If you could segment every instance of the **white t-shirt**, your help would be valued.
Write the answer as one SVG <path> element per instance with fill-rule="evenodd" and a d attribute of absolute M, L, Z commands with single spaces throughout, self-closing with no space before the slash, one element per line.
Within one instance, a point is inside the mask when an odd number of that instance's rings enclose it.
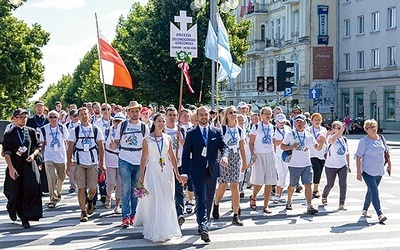
<path fill-rule="evenodd" d="M 282 141 L 284 138 L 286 133 L 287 133 L 291 132 L 291 128 L 287 125 L 286 126 L 285 124 L 283 129 L 279 129 L 276 125 L 274 136 L 274 139 L 278 141 Z M 276 153 L 277 157 L 281 158 L 283 150 L 282 150 L 280 146 L 276 147 Z"/>
<path fill-rule="evenodd" d="M 316 140 L 310 133 L 305 130 L 303 132 L 299 132 L 295 129 L 291 132 L 286 133 L 282 143 L 286 145 L 292 145 L 296 142 L 298 144 L 297 148 L 292 150 L 292 156 L 288 166 L 292 167 L 304 167 L 311 166 L 310 153 L 310 148 L 317 144 Z M 294 133 L 295 138 L 292 137 Z"/>
<path fill-rule="evenodd" d="M 105 120 L 102 118 L 100 119 L 98 119 L 94 122 L 91 124 L 95 125 L 102 130 L 103 134 L 105 134 L 105 130 L 110 127 L 110 120 Z"/>
<path fill-rule="evenodd" d="M 51 128 L 50 124 L 46 124 L 43 128 L 46 134 L 46 140 L 41 130 L 40 137 L 40 141 L 45 142 L 44 153 L 44 161 L 51 161 L 55 163 L 66 163 L 66 146 L 65 142 L 69 136 L 69 132 L 67 128 L 62 124 L 57 124 L 56 128 Z"/>
<path fill-rule="evenodd" d="M 111 151 L 117 153 L 119 153 L 119 149 L 112 150 L 110 147 L 110 144 L 112 140 L 115 140 L 116 135 L 116 131 L 117 129 L 112 126 L 105 134 L 105 163 L 106 167 L 114 168 L 118 168 L 118 158 L 119 158 L 118 154 L 115 154 L 108 151 Z"/>
<path fill-rule="evenodd" d="M 69 133 L 72 133 L 75 127 L 77 127 L 80 123 L 79 119 L 77 123 L 73 123 L 72 121 L 66 124 L 67 126 L 68 124 L 67 130 L 68 128 Z"/>
<path fill-rule="evenodd" d="M 140 165 L 140 163 L 142 152 L 141 147 L 142 149 L 143 135 L 141 129 L 141 121 L 135 124 L 131 124 L 128 119 L 126 122 L 127 124 L 122 136 L 120 131 L 121 127 L 124 122 L 121 122 L 118 126 L 116 133 L 115 139 L 120 141 L 120 149 L 119 158 L 130 163 L 134 165 Z M 145 130 L 144 136 L 149 135 L 149 128 L 146 126 L 144 126 Z M 141 149 L 137 151 L 124 150 L 124 148 Z"/>
<path fill-rule="evenodd" d="M 177 137 L 176 135 L 178 130 L 178 126 L 176 124 L 174 128 L 169 128 L 166 126 L 165 125 L 164 133 L 169 134 L 167 135 L 171 136 L 172 142 L 172 147 L 175 155 L 177 144 Z M 177 155 L 178 161 L 178 166 L 181 166 L 182 164 L 182 160 L 183 144 L 181 143 L 179 144 L 178 153 L 178 157 Z M 185 131 L 186 130 L 184 127 L 180 127 Z M 182 138 L 184 135 L 181 134 Z"/>
<path fill-rule="evenodd" d="M 78 160 L 77 156 L 79 155 L 79 164 L 84 165 L 91 165 L 98 164 L 98 150 L 92 149 L 92 153 L 94 154 L 93 161 L 90 152 L 90 148 L 96 147 L 98 141 L 104 141 L 104 136 L 101 129 L 97 128 L 97 136 L 98 137 L 94 138 L 94 129 L 95 125 L 90 124 L 86 126 L 79 125 L 78 141 L 75 135 L 75 130 L 71 132 L 69 136 L 68 141 L 76 142 L 76 148 L 85 150 L 83 151 L 76 151 L 74 154 L 74 159 Z"/>
<path fill-rule="evenodd" d="M 324 127 L 320 126 L 318 129 L 313 126 L 309 126 L 307 130 L 308 131 L 313 135 L 316 140 L 317 140 L 319 136 L 323 136 L 326 137 L 327 131 L 328 130 Z M 325 143 L 323 147 L 320 151 L 317 150 L 313 147 L 310 148 L 310 156 L 311 158 L 316 157 L 322 160 L 324 159 L 324 155 L 327 147 Z"/>
<path fill-rule="evenodd" d="M 336 141 L 331 144 L 327 153 L 327 158 L 325 164 L 326 167 L 333 168 L 342 168 L 342 167 L 347 165 L 346 156 L 347 155 L 349 154 L 347 142 L 344 138 L 345 137 L 341 137 L 337 139 L 336 140 Z M 328 140 L 334 135 L 329 135 L 327 139 Z"/>
<path fill-rule="evenodd" d="M 226 130 L 225 134 L 223 134 L 223 140 L 228 147 L 229 149 L 233 149 L 235 153 L 239 151 L 240 141 L 245 140 L 245 131 L 241 129 L 241 131 L 239 134 L 239 126 L 236 125 L 233 127 L 226 126 Z M 223 133 L 224 129 L 221 126 L 221 132 Z"/>
<path fill-rule="evenodd" d="M 258 124 L 253 126 L 251 134 L 256 136 L 254 144 L 254 153 L 266 153 L 273 152 L 274 150 L 273 140 L 274 136 L 274 128 L 272 124 L 264 124 L 261 120 Z"/>

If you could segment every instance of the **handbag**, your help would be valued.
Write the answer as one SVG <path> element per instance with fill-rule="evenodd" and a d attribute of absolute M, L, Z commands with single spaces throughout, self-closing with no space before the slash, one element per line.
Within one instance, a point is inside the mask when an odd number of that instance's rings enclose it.
<path fill-rule="evenodd" d="M 42 166 L 44 162 L 43 154 L 40 152 L 35 156 L 35 160 L 34 158 L 36 164 L 39 169 L 41 165 Z"/>
<path fill-rule="evenodd" d="M 384 155 L 384 166 L 388 163 L 390 159 L 390 155 L 389 151 L 386 151 L 387 146 L 388 147 L 386 143 L 386 141 L 382 135 L 379 135 L 384 144 L 385 148 Z"/>

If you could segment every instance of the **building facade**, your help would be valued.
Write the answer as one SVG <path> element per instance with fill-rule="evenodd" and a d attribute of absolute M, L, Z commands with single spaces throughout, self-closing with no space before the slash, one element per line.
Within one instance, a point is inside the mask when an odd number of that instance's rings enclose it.
<path fill-rule="evenodd" d="M 398 11 L 400 4 L 398 0 L 375 1 L 371 0 L 340 0 L 339 37 L 339 57 L 338 108 L 341 117 L 348 114 L 353 118 L 357 117 L 364 119 L 374 118 L 378 121 L 379 127 L 385 130 L 400 130 L 400 106 L 399 102 L 400 96 L 400 70 L 397 65 L 397 48 L 400 44 L 400 38 L 398 26 Z"/>
<path fill-rule="evenodd" d="M 228 83 L 221 93 L 225 96 L 226 105 L 234 105 L 240 101 L 252 103 L 254 108 L 260 107 L 267 104 L 272 106 L 279 105 L 288 113 L 294 105 L 299 105 L 307 111 L 314 112 L 318 111 L 327 117 L 331 117 L 331 107 L 337 107 L 337 64 L 335 63 L 337 54 L 337 20 L 338 14 L 336 1 L 324 0 L 244 0 L 237 16 L 239 22 L 243 18 L 251 20 L 253 29 L 249 38 L 250 48 L 246 54 L 248 60 L 242 67 L 242 71 L 238 78 Z M 263 77 L 274 76 L 276 89 L 277 61 L 291 61 L 296 63 L 295 72 L 297 76 L 289 95 L 284 92 L 257 92 L 257 77 Z M 315 86 L 317 95 L 310 96 L 310 92 Z"/>

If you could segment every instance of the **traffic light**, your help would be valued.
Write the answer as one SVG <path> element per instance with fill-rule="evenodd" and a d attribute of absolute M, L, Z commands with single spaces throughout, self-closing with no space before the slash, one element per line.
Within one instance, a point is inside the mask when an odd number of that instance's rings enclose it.
<path fill-rule="evenodd" d="M 294 77 L 294 69 L 292 72 L 291 67 L 292 69 L 295 65 L 295 63 L 294 62 L 284 61 L 278 61 L 277 74 L 277 91 L 285 91 L 285 88 L 289 88 L 294 85 L 293 84 L 291 81 L 291 78 Z"/>
<path fill-rule="evenodd" d="M 264 92 L 264 85 L 265 87 L 264 82 L 264 77 L 262 76 L 258 76 L 257 79 L 257 91 L 260 92 Z"/>
<path fill-rule="evenodd" d="M 274 77 L 267 77 L 267 91 L 270 92 L 274 92 Z"/>

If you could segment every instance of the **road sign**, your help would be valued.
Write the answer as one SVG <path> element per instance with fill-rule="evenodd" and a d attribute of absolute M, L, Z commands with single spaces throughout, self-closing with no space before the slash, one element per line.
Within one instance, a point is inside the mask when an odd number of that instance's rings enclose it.
<path fill-rule="evenodd" d="M 175 22 L 180 23 L 180 30 L 170 21 L 170 57 L 177 57 L 176 53 L 182 51 L 189 52 L 193 58 L 197 58 L 197 24 L 194 24 L 188 31 L 187 27 L 187 23 L 192 23 L 192 17 L 186 17 L 186 11 L 180 11 L 180 16 L 175 16 L 174 19 Z"/>
<path fill-rule="evenodd" d="M 292 92 L 292 87 L 288 87 L 290 88 L 285 88 L 284 95 L 285 97 L 291 95 L 292 95 L 293 91 Z"/>
<path fill-rule="evenodd" d="M 309 90 L 309 99 L 319 99 L 321 94 L 320 91 L 320 89 L 312 88 L 310 89 Z"/>

